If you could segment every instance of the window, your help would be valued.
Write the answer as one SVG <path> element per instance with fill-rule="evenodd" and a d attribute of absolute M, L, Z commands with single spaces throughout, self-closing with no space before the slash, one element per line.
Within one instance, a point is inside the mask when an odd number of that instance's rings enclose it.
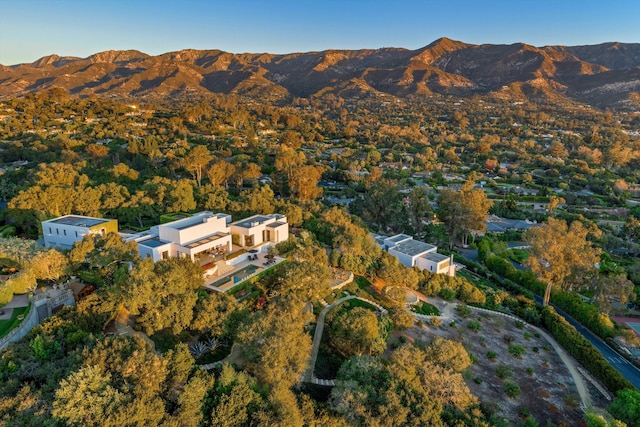
<path fill-rule="evenodd" d="M 52 230 L 50 226 L 49 228 L 48 226 L 49 234 L 52 234 Z"/>
<path fill-rule="evenodd" d="M 64 236 L 68 235 L 67 234 L 66 229 L 64 229 L 63 232 Z"/>
<path fill-rule="evenodd" d="M 59 229 L 56 228 L 56 234 L 59 235 Z"/>
<path fill-rule="evenodd" d="M 169 252 L 167 251 L 163 251 L 162 254 L 162 258 L 163 260 L 167 260 L 169 257 Z"/>
<path fill-rule="evenodd" d="M 75 231 L 75 237 L 80 237 L 78 235 L 78 231 Z"/>

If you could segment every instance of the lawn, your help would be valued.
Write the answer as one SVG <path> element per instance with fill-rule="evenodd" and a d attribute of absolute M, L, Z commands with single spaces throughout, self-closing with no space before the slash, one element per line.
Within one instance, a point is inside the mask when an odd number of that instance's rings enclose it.
<path fill-rule="evenodd" d="M 14 328 L 18 326 L 21 323 L 23 319 L 18 320 L 17 317 L 20 315 L 24 315 L 28 312 L 29 306 L 25 307 L 14 308 L 11 318 L 6 320 L 0 320 L 0 338 L 4 337 L 8 333 Z"/>
<path fill-rule="evenodd" d="M 372 305 L 364 301 L 357 299 L 351 299 L 341 304 L 349 307 L 349 309 L 352 309 L 356 307 L 360 307 L 364 308 L 377 312 L 378 309 Z"/>
<path fill-rule="evenodd" d="M 415 312 L 419 314 L 426 315 L 434 315 L 439 316 L 440 314 L 438 308 L 431 304 L 424 302 L 420 302 L 422 303 L 412 306 L 412 310 Z"/>

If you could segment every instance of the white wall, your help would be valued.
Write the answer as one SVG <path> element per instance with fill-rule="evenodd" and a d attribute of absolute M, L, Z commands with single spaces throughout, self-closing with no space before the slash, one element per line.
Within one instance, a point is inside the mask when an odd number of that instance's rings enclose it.
<path fill-rule="evenodd" d="M 276 242 L 274 243 L 279 243 L 287 240 L 289 236 L 289 228 L 288 223 L 286 223 L 272 229 L 271 230 L 271 241 Z"/>
<path fill-rule="evenodd" d="M 183 244 L 194 241 L 217 232 L 230 232 L 224 217 L 204 217 L 198 216 L 158 226 L 158 231 L 160 240 Z M 176 226 L 185 225 L 183 224 L 195 224 L 183 229 L 178 229 L 172 227 Z"/>
<path fill-rule="evenodd" d="M 400 262 L 404 265 L 408 267 L 413 267 L 414 265 L 414 257 L 412 257 L 406 254 L 399 252 L 395 251 L 393 248 L 389 248 L 388 253 L 392 255 L 397 257 Z"/>
<path fill-rule="evenodd" d="M 49 247 L 54 246 L 67 248 L 71 248 L 75 242 L 82 240 L 85 235 L 89 234 L 89 229 L 85 227 L 79 227 L 70 225 L 51 223 L 43 223 L 43 234 L 45 246 Z"/>

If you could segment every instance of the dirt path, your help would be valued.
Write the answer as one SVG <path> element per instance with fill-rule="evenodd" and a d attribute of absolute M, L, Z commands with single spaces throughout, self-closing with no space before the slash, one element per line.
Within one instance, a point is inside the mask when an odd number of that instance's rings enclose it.
<path fill-rule="evenodd" d="M 539 328 L 531 325 L 529 325 L 530 328 L 539 333 L 551 344 L 562 360 L 567 367 L 573 379 L 582 402 L 582 406 L 585 410 L 592 406 L 591 398 L 588 391 L 582 376 L 578 371 L 576 364 L 573 358 L 569 356 L 561 345 L 555 341 L 555 339 L 546 332 Z"/>

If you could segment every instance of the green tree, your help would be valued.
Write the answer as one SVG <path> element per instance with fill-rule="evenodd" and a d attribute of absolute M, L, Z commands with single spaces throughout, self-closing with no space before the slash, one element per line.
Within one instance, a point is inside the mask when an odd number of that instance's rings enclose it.
<path fill-rule="evenodd" d="M 640 425 L 640 392 L 632 389 L 626 389 L 618 391 L 617 396 L 613 401 L 609 407 L 609 412 L 616 418 L 626 423 L 630 426 L 635 426 Z"/>
<path fill-rule="evenodd" d="M 168 327 L 176 335 L 191 325 L 193 317 L 193 312 L 197 299 L 196 290 L 203 285 L 202 270 L 188 258 L 171 258 L 154 264 L 151 259 L 142 260 L 130 271 L 130 278 L 125 289 L 125 304 L 134 315 L 138 315 L 138 321 L 149 335 Z"/>
<path fill-rule="evenodd" d="M 210 166 L 206 169 L 207 176 L 212 184 L 217 185 L 222 185 L 225 189 L 228 188 L 228 183 L 229 179 L 235 172 L 236 168 L 234 165 L 223 159 L 217 161 Z"/>
<path fill-rule="evenodd" d="M 53 404 L 53 415 L 67 421 L 73 425 L 89 425 L 119 426 L 127 424 L 126 415 L 121 410 L 126 397 L 110 385 L 111 377 L 110 373 L 104 373 L 98 366 L 85 366 L 62 381 L 56 393 L 56 399 Z"/>
<path fill-rule="evenodd" d="M 377 316 L 370 310 L 361 307 L 357 307 L 350 310 L 340 310 L 337 315 L 330 320 L 329 339 L 333 347 L 341 354 L 346 356 L 367 354 L 370 355 L 378 355 L 382 353 L 386 347 L 386 342 L 380 331 L 380 327 Z"/>
<path fill-rule="evenodd" d="M 398 223 L 397 217 L 400 210 L 401 196 L 397 187 L 397 183 L 389 180 L 381 180 L 372 185 L 367 192 L 362 202 L 362 209 L 364 218 L 375 224 L 378 230 L 385 231 L 394 225 Z"/>
<path fill-rule="evenodd" d="M 437 210 L 438 218 L 443 221 L 450 238 L 450 248 L 452 248 L 454 240 L 460 235 L 462 235 L 462 243 L 466 246 L 468 233 L 476 234 L 486 229 L 485 221 L 492 203 L 487 197 L 483 190 L 474 188 L 475 181 L 477 178 L 477 174 L 472 174 L 462 186 L 460 191 L 445 189 L 440 192 L 438 199 L 438 208 Z"/>
<path fill-rule="evenodd" d="M 417 235 L 422 234 L 423 222 L 431 216 L 432 212 L 431 206 L 429 202 L 427 193 L 424 187 L 416 186 L 408 193 L 406 208 L 410 225 Z"/>
<path fill-rule="evenodd" d="M 247 365 L 250 370 L 260 382 L 271 386 L 280 385 L 287 387 L 291 387 L 301 379 L 306 368 L 311 349 L 311 339 L 304 329 L 307 317 L 302 314 L 302 306 L 289 304 L 285 308 L 272 305 L 264 312 L 255 313 L 252 322 L 246 324 L 238 336 L 238 341 L 241 346 L 241 350 L 247 361 Z"/>
<path fill-rule="evenodd" d="M 200 187 L 203 174 L 203 172 L 209 163 L 213 160 L 213 156 L 206 146 L 202 145 L 196 145 L 183 159 L 183 163 L 185 168 L 193 177 L 196 181 L 198 187 Z"/>
<path fill-rule="evenodd" d="M 544 299 L 544 305 L 548 303 L 552 287 L 558 287 L 566 290 L 566 279 L 579 268 L 585 271 L 595 269 L 595 264 L 600 260 L 600 249 L 594 247 L 587 237 L 589 230 L 583 226 L 581 222 L 575 220 L 569 227 L 565 221 L 550 217 L 542 226 L 530 228 L 524 235 L 524 240 L 531 245 L 531 253 L 527 259 L 526 263 L 539 278 L 547 284 Z"/>
<path fill-rule="evenodd" d="M 215 293 L 209 293 L 198 301 L 196 305 L 193 321 L 190 328 L 198 331 L 202 333 L 207 333 L 216 336 L 224 335 L 226 331 L 225 323 L 229 321 L 231 314 L 238 310 L 238 306 L 236 299 L 224 293 L 213 292 Z"/>
<path fill-rule="evenodd" d="M 210 415 L 211 425 L 223 427 L 238 427 L 252 424 L 252 419 L 257 415 L 256 413 L 264 407 L 264 403 L 260 395 L 256 392 L 257 386 L 255 379 L 248 375 L 242 372 L 235 372 L 231 366 L 224 364 L 220 376 L 216 384 L 216 391 L 214 405 Z"/>
<path fill-rule="evenodd" d="M 430 395 L 420 382 L 413 368 L 407 369 L 403 366 L 391 365 L 387 367 L 378 359 L 368 356 L 354 356 L 342 365 L 337 376 L 337 384 L 332 390 L 329 402 L 334 411 L 343 416 L 350 425 L 368 425 L 385 426 L 416 425 L 441 426 L 445 425 L 441 419 L 442 405 Z"/>

